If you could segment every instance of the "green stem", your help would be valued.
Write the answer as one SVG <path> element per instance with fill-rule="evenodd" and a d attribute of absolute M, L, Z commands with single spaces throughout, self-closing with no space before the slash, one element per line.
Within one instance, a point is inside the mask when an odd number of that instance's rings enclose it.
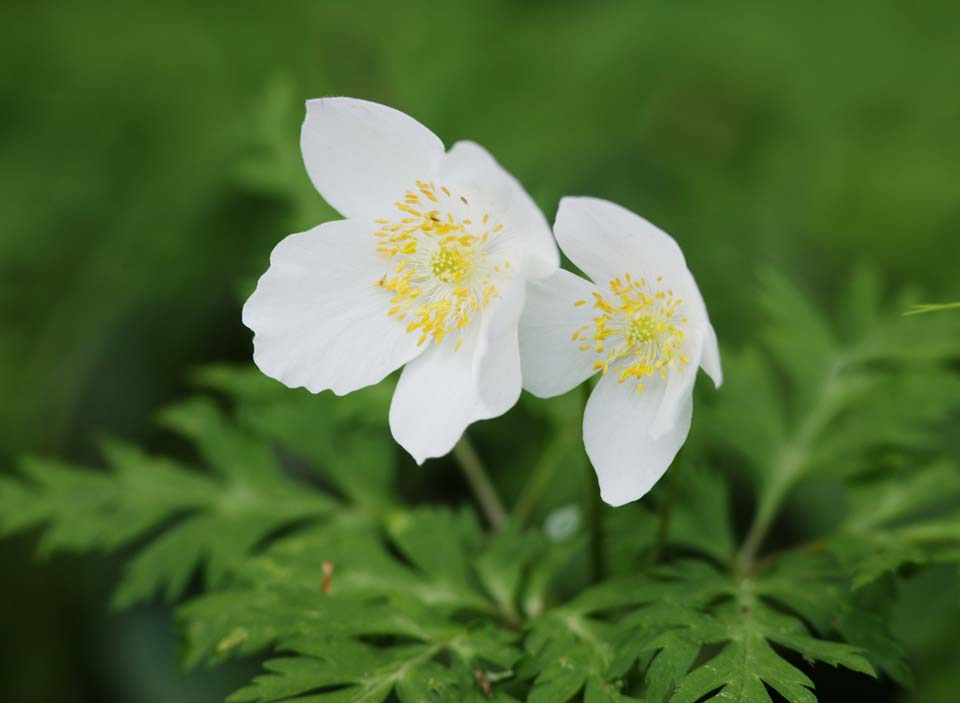
<path fill-rule="evenodd" d="M 838 360 L 825 377 L 818 402 L 812 407 L 790 443 L 784 446 L 772 466 L 771 479 L 764 487 L 761 493 L 756 514 L 737 556 L 737 567 L 743 574 L 749 571 L 787 496 L 801 478 L 810 458 L 810 449 L 820 432 L 833 415 L 835 396 L 838 390 L 837 378 L 844 364 Z"/>
<path fill-rule="evenodd" d="M 792 486 L 794 478 L 781 473 L 776 481 L 769 483 L 769 488 L 762 494 L 756 514 L 742 545 L 737 558 L 741 571 L 747 571 L 755 558 L 766 537 L 783 502 Z"/>
<path fill-rule="evenodd" d="M 960 310 L 960 302 L 952 302 L 954 303 L 932 304 L 920 304 L 912 306 L 908 311 L 903 314 L 906 316 L 934 312 L 953 310 Z"/>
<path fill-rule="evenodd" d="M 462 471 L 489 524 L 495 529 L 499 528 L 507 521 L 507 515 L 502 502 L 483 462 L 480 458 L 468 437 L 465 433 L 453 449 L 453 455 Z"/>
<path fill-rule="evenodd" d="M 584 464 L 587 468 L 586 474 L 588 503 L 588 513 L 587 511 L 590 545 L 590 561 L 592 577 L 595 582 L 603 579 L 606 571 L 603 546 L 603 513 L 604 507 L 595 471 L 589 461 Z M 592 389 L 590 382 L 581 385 L 582 403 L 584 411 Z"/>
<path fill-rule="evenodd" d="M 675 459 L 673 469 L 667 473 L 666 498 L 659 511 L 656 537 L 651 557 L 653 563 L 659 562 L 662 557 L 669 535 L 671 514 L 677 499 L 677 472 L 679 468 L 679 462 Z"/>
<path fill-rule="evenodd" d="M 578 436 L 574 431 L 567 432 L 562 427 L 552 428 L 552 437 L 535 465 L 527 482 L 519 498 L 515 504 L 512 513 L 513 517 L 519 521 L 527 521 L 535 505 L 553 478 L 567 454 L 575 449 L 575 440 L 578 441 Z"/>

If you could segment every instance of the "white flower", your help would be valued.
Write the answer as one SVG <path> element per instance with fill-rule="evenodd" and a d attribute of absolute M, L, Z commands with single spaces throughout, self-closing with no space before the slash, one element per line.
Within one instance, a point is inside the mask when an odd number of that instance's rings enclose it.
<path fill-rule="evenodd" d="M 578 197 L 561 200 L 554 229 L 559 246 L 572 262 L 593 279 L 593 283 L 561 269 L 547 279 L 528 284 L 528 302 L 521 321 L 520 337 L 524 388 L 543 398 L 567 392 L 598 371 L 603 374 L 587 401 L 583 423 L 585 449 L 598 475 L 603 500 L 615 506 L 643 497 L 666 471 L 688 434 L 692 412 L 692 392 L 698 366 L 703 368 L 719 387 L 722 375 L 716 337 L 699 290 L 674 239 L 627 209 L 604 200 Z"/>
<path fill-rule="evenodd" d="M 405 363 L 390 409 L 390 426 L 395 439 L 419 462 L 448 453 L 470 422 L 503 414 L 518 400 L 521 384 L 517 326 L 524 302 L 526 277 L 544 277 L 559 268 L 559 256 L 545 218 L 520 185 L 479 145 L 460 141 L 448 152 L 433 133 L 409 116 L 383 105 L 347 98 L 308 100 L 300 141 L 306 168 L 319 193 L 346 218 L 286 237 L 272 252 L 270 266 L 242 311 L 244 324 L 254 331 L 254 360 L 263 372 L 289 386 L 344 394 L 378 382 Z"/>

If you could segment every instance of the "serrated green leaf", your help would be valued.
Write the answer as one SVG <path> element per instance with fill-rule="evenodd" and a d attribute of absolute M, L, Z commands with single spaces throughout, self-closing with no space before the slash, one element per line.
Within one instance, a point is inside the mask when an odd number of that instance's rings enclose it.
<path fill-rule="evenodd" d="M 113 550 L 132 543 L 153 532 L 160 532 L 133 557 L 114 599 L 120 608 L 161 591 L 170 601 L 180 596 L 194 571 L 202 565 L 208 584 L 220 582 L 229 568 L 276 530 L 303 520 L 327 515 L 336 503 L 319 493 L 305 490 L 288 479 L 273 452 L 228 424 L 210 403 L 201 400 L 174 406 L 165 416 L 166 423 L 193 438 L 214 472 L 214 477 L 116 441 L 103 443 L 108 471 L 94 471 L 37 459 L 26 459 L 22 466 L 22 481 L 4 480 L 0 486 L 0 507 L 6 507 L 5 527 L 20 529 L 39 522 L 46 525 L 41 544 L 43 551 L 93 549 Z"/>
<path fill-rule="evenodd" d="M 372 509 L 383 509 L 393 502 L 393 474 L 395 447 L 387 426 L 388 408 L 393 389 L 391 383 L 385 382 L 338 398 L 327 392 L 315 395 L 302 389 L 292 390 L 258 372 L 256 368 L 218 366 L 204 368 L 196 375 L 202 385 L 226 393 L 236 404 L 237 421 L 245 428 L 267 443 L 278 443 L 287 451 L 308 460 L 310 467 L 318 471 L 354 502 Z"/>

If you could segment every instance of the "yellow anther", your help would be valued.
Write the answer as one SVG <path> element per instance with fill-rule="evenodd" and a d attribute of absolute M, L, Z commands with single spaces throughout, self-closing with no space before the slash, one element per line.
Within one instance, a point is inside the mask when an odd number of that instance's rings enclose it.
<path fill-rule="evenodd" d="M 594 364 L 594 369 L 606 374 L 612 367 L 617 373 L 618 381 L 622 383 L 632 379 L 636 382 L 638 393 L 643 391 L 642 379 L 658 373 L 666 379 L 669 370 L 674 369 L 679 373 L 690 361 L 681 351 L 684 333 L 680 326 L 687 324 L 687 317 L 677 314 L 683 302 L 675 297 L 673 289 L 650 288 L 644 276 L 637 281 L 628 273 L 609 280 L 610 297 L 594 291 L 594 308 L 601 312 L 589 326 L 573 331 L 571 341 L 590 342 L 579 346 L 580 350 L 593 352 L 601 356 Z M 587 304 L 588 300 L 577 300 L 572 305 L 579 307 Z M 659 275 L 656 280 L 660 284 L 664 278 Z"/>
<path fill-rule="evenodd" d="M 403 199 L 394 203 L 400 217 L 393 220 L 382 218 L 376 220 L 377 252 L 386 259 L 397 259 L 392 275 L 386 274 L 376 281 L 376 285 L 393 293 L 387 315 L 406 322 L 405 331 L 418 334 L 418 346 L 433 342 L 439 344 L 452 332 L 465 329 L 478 311 L 499 297 L 498 285 L 491 277 L 495 272 L 502 279 L 501 268 L 510 269 L 507 261 L 488 261 L 487 243 L 491 232 L 475 233 L 472 229 L 474 220 L 456 213 L 438 209 L 426 211 L 413 207 L 427 201 L 439 204 L 438 191 L 448 198 L 454 197 L 449 188 L 424 181 L 416 181 L 416 188 L 405 193 Z M 459 195 L 460 202 L 469 207 L 469 200 Z M 488 224 L 491 215 L 483 213 L 483 223 Z M 458 350 L 463 343 L 461 337 L 453 347 Z M 502 231 L 502 225 L 497 225 L 494 232 Z"/>

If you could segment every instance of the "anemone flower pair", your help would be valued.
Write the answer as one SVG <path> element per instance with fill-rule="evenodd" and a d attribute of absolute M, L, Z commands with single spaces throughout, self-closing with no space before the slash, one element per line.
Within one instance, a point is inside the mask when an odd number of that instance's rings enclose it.
<path fill-rule="evenodd" d="M 409 116 L 382 105 L 346 98 L 309 100 L 300 140 L 307 172 L 319 193 L 345 217 L 287 237 L 274 248 L 269 268 L 243 309 L 243 322 L 254 331 L 254 360 L 263 372 L 289 386 L 345 394 L 377 382 L 403 366 L 389 411 L 393 437 L 419 462 L 450 452 L 470 423 L 505 413 L 518 399 L 522 384 L 537 395 L 562 394 L 599 370 L 604 374 L 592 395 L 584 417 L 585 443 L 607 501 L 617 505 L 640 497 L 667 468 L 689 429 L 692 384 L 698 362 L 719 382 L 719 360 L 705 308 L 676 244 L 666 235 L 618 206 L 589 199 L 564 199 L 558 215 L 556 235 L 569 258 L 601 285 L 594 285 L 559 269 L 559 255 L 547 221 L 527 193 L 484 149 L 470 142 L 457 142 L 448 152 L 434 134 Z"/>

